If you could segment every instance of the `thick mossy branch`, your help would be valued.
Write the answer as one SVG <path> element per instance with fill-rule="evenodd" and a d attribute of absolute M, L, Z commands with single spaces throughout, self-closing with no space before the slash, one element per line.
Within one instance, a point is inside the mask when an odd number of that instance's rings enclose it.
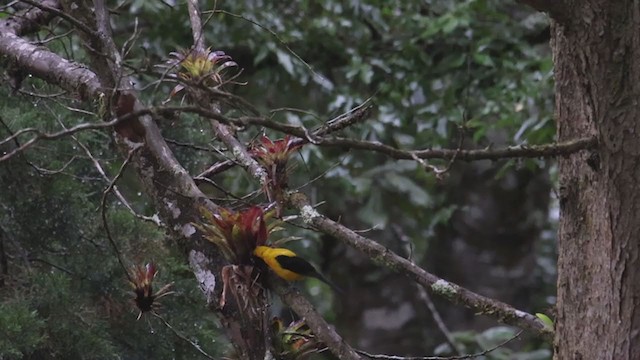
<path fill-rule="evenodd" d="M 289 202 L 300 211 L 303 220 L 325 234 L 329 235 L 364 253 L 375 262 L 386 267 L 391 270 L 405 275 L 422 285 L 433 293 L 442 296 L 455 303 L 461 304 L 473 310 L 477 313 L 491 316 L 501 322 L 530 330 L 548 341 L 553 341 L 553 335 L 536 316 L 516 309 L 509 305 L 500 301 L 482 296 L 464 288 L 440 278 L 428 272 L 406 259 L 399 256 L 387 248 L 372 240 L 359 235 L 352 230 L 321 215 L 313 208 L 304 194 L 294 193 L 290 195 Z"/>

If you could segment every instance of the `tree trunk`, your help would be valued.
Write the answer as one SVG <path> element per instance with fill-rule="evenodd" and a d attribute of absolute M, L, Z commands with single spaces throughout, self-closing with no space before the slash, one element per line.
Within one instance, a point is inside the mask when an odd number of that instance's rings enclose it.
<path fill-rule="evenodd" d="M 559 161 L 561 218 L 559 228 L 558 291 L 555 349 L 555 359 L 640 359 L 640 312 L 635 311 L 640 303 L 639 241 L 637 237 L 640 231 L 640 145 L 638 121 L 640 117 L 638 98 L 640 92 L 640 6 L 636 0 L 589 0 L 572 7 L 570 17 L 552 26 L 552 43 L 555 63 L 557 116 L 559 141 L 594 135 L 599 139 L 599 149 L 591 153 L 574 154 Z"/>

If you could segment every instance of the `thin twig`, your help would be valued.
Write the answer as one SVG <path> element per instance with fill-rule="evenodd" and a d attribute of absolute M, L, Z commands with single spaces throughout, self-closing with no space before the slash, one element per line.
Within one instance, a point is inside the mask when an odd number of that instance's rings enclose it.
<path fill-rule="evenodd" d="M 21 154 L 25 162 L 30 166 L 37 172 L 42 175 L 53 175 L 61 173 L 72 163 L 76 160 L 76 156 L 72 156 L 71 159 L 66 162 L 61 168 L 56 170 L 52 170 L 40 167 L 35 164 L 29 160 L 25 154 Z M 4 121 L 2 117 L 0 117 L 0 122 L 10 135 L 14 134 L 10 127 Z M 16 146 L 20 147 L 21 145 L 17 138 L 14 138 L 13 140 Z"/>
<path fill-rule="evenodd" d="M 216 163 L 212 165 L 208 168 L 203 171 L 194 178 L 198 179 L 203 178 L 207 178 L 225 171 L 232 168 L 236 165 L 236 162 L 231 160 L 225 160 Z"/>
<path fill-rule="evenodd" d="M 120 201 L 129 211 L 132 215 L 144 221 L 150 222 L 159 227 L 163 227 L 164 226 L 161 221 L 156 215 L 151 217 L 143 215 L 137 213 L 129 203 L 122 193 L 121 193 L 116 185 L 113 186 L 113 191 L 116 196 Z M 92 162 L 94 166 L 98 172 L 105 180 L 109 182 L 110 180 L 100 163 L 93 155 L 88 148 L 88 147 L 81 142 L 73 134 L 71 137 L 83 150 Z"/>
<path fill-rule="evenodd" d="M 110 183 L 108 187 L 104 190 L 101 202 L 101 214 L 104 228 L 108 239 L 111 244 L 114 251 L 117 256 L 117 258 L 128 279 L 132 283 L 134 283 L 133 279 L 132 279 L 127 266 L 125 264 L 123 258 L 115 241 L 112 236 L 108 225 L 106 207 L 106 202 L 107 196 L 114 186 L 117 181 L 123 174 L 125 168 L 132 158 L 136 151 L 143 147 L 140 145 L 130 150 L 125 160 L 122 164 L 116 175 Z"/>
<path fill-rule="evenodd" d="M 39 258 L 30 257 L 27 259 L 31 262 L 39 262 L 50 266 L 67 274 L 71 276 L 78 277 L 80 277 L 78 275 L 64 267 L 57 265 L 47 260 Z M 85 278 L 87 277 L 83 277 L 81 278 Z"/>
<path fill-rule="evenodd" d="M 448 327 L 445 323 L 435 305 L 431 297 L 422 285 L 416 283 L 415 285 L 418 291 L 418 295 L 421 300 L 426 304 L 440 332 L 444 335 L 447 342 L 452 349 L 456 352 L 461 355 L 462 351 L 459 346 L 455 341 Z"/>
<path fill-rule="evenodd" d="M 132 118 L 135 114 L 131 113 L 108 122 L 96 123 L 83 123 L 64 130 L 52 133 L 45 133 L 36 128 L 25 128 L 18 131 L 6 138 L 0 141 L 0 146 L 15 139 L 21 135 L 26 134 L 34 134 L 36 135 L 18 147 L 0 157 L 0 162 L 5 161 L 17 154 L 31 147 L 39 140 L 54 140 L 86 130 L 109 128 L 123 121 Z"/>
<path fill-rule="evenodd" d="M 213 149 L 198 145 L 192 143 L 188 143 L 180 142 L 175 140 L 164 138 L 167 143 L 175 145 L 175 146 L 184 147 L 199 151 L 210 152 L 217 153 L 217 151 Z"/>
<path fill-rule="evenodd" d="M 58 35 L 53 35 L 49 37 L 42 40 L 40 40 L 36 42 L 35 43 L 39 45 L 44 45 L 50 42 L 60 39 L 64 39 L 68 37 L 72 32 L 73 34 L 73 30 L 70 30 Z"/>
<path fill-rule="evenodd" d="M 133 47 L 133 45 L 140 34 L 138 27 L 139 21 L 138 22 L 138 17 L 135 17 L 134 22 L 134 27 L 133 31 L 131 35 L 124 43 L 121 48 L 121 50 L 122 58 L 125 59 Z"/>
<path fill-rule="evenodd" d="M 559 143 L 552 143 L 540 145 L 518 145 L 495 149 L 489 147 L 482 149 L 461 150 L 459 145 L 456 149 L 428 149 L 406 150 L 396 148 L 379 142 L 337 137 L 328 138 L 322 136 L 341 129 L 347 126 L 352 122 L 363 118 L 363 112 L 357 112 L 339 121 L 333 122 L 325 127 L 311 133 L 303 127 L 285 124 L 259 117 L 244 117 L 232 119 L 199 107 L 188 106 L 184 107 L 161 107 L 148 109 L 148 111 L 178 111 L 191 112 L 226 123 L 235 123 L 260 125 L 298 137 L 297 142 L 304 143 L 309 142 L 308 135 L 311 134 L 319 146 L 339 147 L 378 152 L 393 158 L 410 160 L 421 159 L 457 159 L 465 161 L 486 160 L 498 160 L 508 158 L 534 158 L 564 156 L 583 150 L 596 148 L 598 140 L 594 137 L 587 137 Z M 203 173 L 198 176 L 207 176 Z"/>
<path fill-rule="evenodd" d="M 218 190 L 222 192 L 227 196 L 239 201 L 244 202 L 243 198 L 232 193 L 228 191 L 221 186 L 216 183 L 212 180 L 208 178 L 204 177 L 203 178 L 199 177 L 194 177 L 194 181 L 198 182 L 198 181 L 206 183 L 212 186 Z"/>
<path fill-rule="evenodd" d="M 69 160 L 58 169 L 53 170 L 44 168 L 37 165 L 29 161 L 26 162 L 39 173 L 43 175 L 54 175 L 62 173 L 78 158 L 76 156 L 72 156 Z"/>
<path fill-rule="evenodd" d="M 462 355 L 463 353 L 453 337 L 448 327 L 445 323 L 430 296 L 426 290 L 421 284 L 415 283 L 418 293 L 419 298 L 423 301 L 429 310 L 436 325 L 451 348 L 456 351 L 458 355 Z M 413 251 L 413 243 L 410 237 L 406 235 L 399 225 L 395 225 L 391 228 L 401 242 L 405 245 L 404 247 L 408 255 L 408 260 L 414 263 L 412 255 Z"/>
<path fill-rule="evenodd" d="M 57 93 L 51 94 L 39 94 L 21 89 L 17 91 L 21 94 L 33 97 L 46 99 L 55 98 L 66 94 L 68 92 L 66 91 L 62 91 Z"/>
<path fill-rule="evenodd" d="M 375 354 L 371 354 L 360 350 L 356 350 L 359 354 L 363 355 L 371 359 L 390 360 L 460 360 L 477 358 L 488 354 L 493 351 L 506 345 L 510 342 L 518 338 L 523 332 L 521 329 L 517 334 L 510 338 L 495 346 L 477 353 L 465 355 L 450 356 L 446 357 L 438 356 L 410 357 L 387 355 Z"/>
<path fill-rule="evenodd" d="M 309 64 L 300 56 L 293 50 L 290 47 L 277 33 L 254 20 L 250 19 L 238 14 L 233 13 L 223 10 L 212 10 L 213 13 L 220 13 L 245 20 L 258 27 L 270 33 L 281 44 L 286 48 L 289 53 L 290 53 L 306 67 L 316 78 L 325 81 L 329 82 L 325 77 L 317 73 L 310 64 Z"/>
<path fill-rule="evenodd" d="M 137 213 L 132 207 L 116 186 L 114 184 L 113 190 L 117 197 L 121 202 L 130 212 L 133 215 L 141 220 L 150 222 L 162 228 L 163 224 L 157 216 L 152 217 L 148 217 Z M 100 163 L 93 155 L 87 146 L 84 145 L 75 135 L 71 134 L 70 136 L 80 147 L 91 161 L 104 180 L 110 183 L 111 179 L 107 175 Z M 55 116 L 58 123 L 63 129 L 68 130 L 66 126 L 50 107 L 46 106 L 54 117 Z M 36 167 L 37 171 L 41 169 Z M 67 165 L 71 163 L 70 161 Z"/>
<path fill-rule="evenodd" d="M 214 357 L 213 357 L 206 352 L 197 344 L 178 331 L 172 326 L 160 315 L 155 312 L 152 312 L 153 315 L 162 321 L 164 325 L 168 328 L 179 338 L 184 341 L 188 343 L 204 356 L 209 359 L 214 360 Z"/>

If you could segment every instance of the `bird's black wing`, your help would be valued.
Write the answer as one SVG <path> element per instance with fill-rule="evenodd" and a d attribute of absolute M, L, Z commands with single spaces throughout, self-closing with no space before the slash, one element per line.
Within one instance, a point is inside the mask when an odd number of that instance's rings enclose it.
<path fill-rule="evenodd" d="M 274 258 L 277 260 L 281 267 L 288 270 L 305 276 L 312 277 L 316 278 L 324 282 L 334 289 L 337 293 L 343 293 L 343 291 L 319 273 L 310 263 L 303 259 L 299 257 L 294 257 L 282 255 L 279 255 Z"/>
<path fill-rule="evenodd" d="M 317 270 L 307 261 L 299 257 L 295 257 L 282 255 L 275 256 L 275 258 L 281 266 L 283 268 L 290 271 L 306 276 L 318 276 Z"/>

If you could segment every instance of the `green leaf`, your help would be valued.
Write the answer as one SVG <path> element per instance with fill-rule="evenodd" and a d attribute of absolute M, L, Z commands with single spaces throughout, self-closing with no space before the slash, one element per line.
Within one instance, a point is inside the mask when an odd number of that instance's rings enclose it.
<path fill-rule="evenodd" d="M 385 179 L 394 187 L 399 191 L 405 193 L 409 198 L 412 203 L 419 206 L 427 206 L 430 200 L 429 194 L 425 191 L 412 180 L 399 174 L 390 172 L 386 174 Z"/>
<path fill-rule="evenodd" d="M 495 65 L 492 58 L 487 54 L 483 53 L 477 53 L 477 52 L 473 54 L 473 56 L 474 60 L 478 63 L 484 66 L 490 67 L 494 67 Z"/>
<path fill-rule="evenodd" d="M 443 33 L 446 34 L 450 33 L 456 29 L 460 24 L 460 20 L 457 18 L 452 16 L 447 19 L 444 24 L 442 28 Z"/>
<path fill-rule="evenodd" d="M 554 328 L 554 323 L 551 319 L 550 317 L 543 313 L 535 313 L 536 317 L 542 321 L 546 328 L 553 330 Z"/>

